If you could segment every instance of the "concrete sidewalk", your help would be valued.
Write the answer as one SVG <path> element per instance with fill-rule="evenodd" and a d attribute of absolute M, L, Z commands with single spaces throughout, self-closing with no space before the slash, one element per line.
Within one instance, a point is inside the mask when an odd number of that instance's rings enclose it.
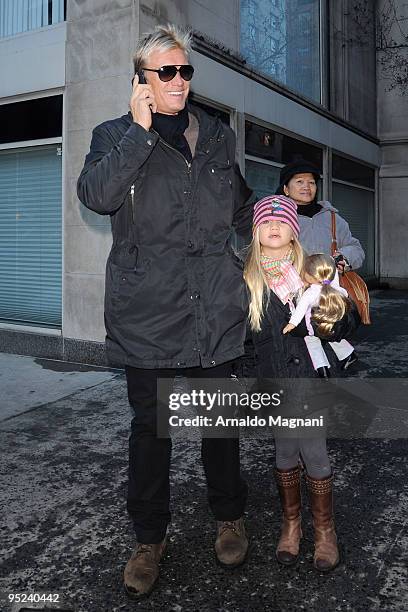
<path fill-rule="evenodd" d="M 0 422 L 25 412 L 56 401 L 84 389 L 96 386 L 115 377 L 115 373 L 106 369 L 80 364 L 75 364 L 44 359 L 4 354 L 0 354 L 0 389 L 1 393 L 0 414 Z"/>
<path fill-rule="evenodd" d="M 208 512 L 199 445 L 177 435 L 173 441 L 172 486 L 173 521 L 170 533 L 170 544 L 157 588 L 148 600 L 134 602 L 127 599 L 122 586 L 122 572 L 135 540 L 125 510 L 128 429 L 130 417 L 123 372 L 10 355 L 0 355 L 0 423 L 2 508 L 1 581 L 1 610 L 20 610 L 7 604 L 8 593 L 56 593 L 60 601 L 51 608 L 81 612 L 152 611 L 299 611 L 407 611 L 408 592 L 407 559 L 408 542 L 407 525 L 408 504 L 407 439 L 330 440 L 329 447 L 336 475 L 335 504 L 337 526 L 344 562 L 329 576 L 321 576 L 312 569 L 312 534 L 309 510 L 305 509 L 301 562 L 293 569 L 282 568 L 275 562 L 274 553 L 280 526 L 279 502 L 272 476 L 274 454 L 272 441 L 242 438 L 242 468 L 250 488 L 247 517 L 251 548 L 247 565 L 230 572 L 217 567 L 213 554 L 214 524 Z M 360 357 L 358 377 L 408 377 L 408 294 L 400 292 L 377 292 L 373 300 L 373 327 L 361 329 L 355 345 Z M 31 603 L 26 608 L 40 608 Z"/>

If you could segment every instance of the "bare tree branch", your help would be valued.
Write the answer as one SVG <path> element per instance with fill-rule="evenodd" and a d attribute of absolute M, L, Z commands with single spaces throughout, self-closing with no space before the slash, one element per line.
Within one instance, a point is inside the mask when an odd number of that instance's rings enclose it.
<path fill-rule="evenodd" d="M 381 78 L 388 83 L 386 91 L 396 90 L 399 94 L 404 96 L 408 94 L 408 17 L 399 14 L 394 0 L 387 0 L 382 9 L 377 16 L 377 42 L 378 60 L 381 71 Z"/>

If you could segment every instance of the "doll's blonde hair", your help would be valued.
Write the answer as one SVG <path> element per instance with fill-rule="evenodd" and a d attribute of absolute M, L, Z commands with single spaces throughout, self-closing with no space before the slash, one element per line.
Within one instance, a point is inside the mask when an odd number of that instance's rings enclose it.
<path fill-rule="evenodd" d="M 270 289 L 263 269 L 261 265 L 261 246 L 259 236 L 260 225 L 254 231 L 252 242 L 249 245 L 244 268 L 244 279 L 250 292 L 249 303 L 249 312 L 248 316 L 252 330 L 256 331 L 260 331 L 261 327 L 261 322 L 264 315 L 264 310 L 268 305 L 270 294 Z M 299 275 L 302 275 L 305 255 L 303 250 L 297 238 L 293 235 L 291 243 L 293 250 L 294 259 L 293 264 Z"/>
<path fill-rule="evenodd" d="M 325 254 L 316 254 L 305 257 L 303 274 L 307 273 L 322 285 L 318 307 L 313 310 L 312 318 L 317 324 L 317 331 L 320 336 L 329 336 L 334 324 L 341 319 L 349 308 L 349 300 L 328 283 L 324 283 L 324 281 L 332 281 L 336 273 L 336 264 L 332 257 Z"/>

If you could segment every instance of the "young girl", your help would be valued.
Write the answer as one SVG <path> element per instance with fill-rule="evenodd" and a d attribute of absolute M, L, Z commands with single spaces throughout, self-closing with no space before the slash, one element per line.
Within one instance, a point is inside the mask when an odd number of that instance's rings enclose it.
<path fill-rule="evenodd" d="M 305 338 L 305 342 L 314 367 L 320 377 L 328 378 L 330 365 L 319 338 L 315 336 L 311 321 L 315 320 L 318 324 L 318 330 L 323 337 L 329 335 L 332 330 L 334 323 L 342 319 L 349 305 L 347 290 L 340 286 L 338 274 L 335 262 L 331 256 L 323 254 L 314 254 L 305 258 L 303 273 L 304 280 L 309 287 L 301 295 L 288 323 L 283 330 L 283 334 L 290 332 L 305 318 L 306 325 L 309 333 Z M 350 358 L 354 351 L 354 347 L 344 338 L 341 342 L 330 342 L 331 347 L 340 361 L 346 361 L 350 366 Z M 318 308 L 313 313 L 311 308 Z"/>
<path fill-rule="evenodd" d="M 289 319 L 303 288 L 301 277 L 304 265 L 304 255 L 298 239 L 299 227 L 296 203 L 285 196 L 268 196 L 256 203 L 254 210 L 253 237 L 245 264 L 244 275 L 250 294 L 249 317 L 257 359 L 258 377 L 267 379 L 316 377 L 303 337 L 308 331 L 301 332 L 300 325 L 293 332 L 283 335 L 282 331 Z M 301 456 L 306 469 L 306 477 L 309 490 L 313 517 L 315 545 L 314 566 L 320 571 L 330 571 L 340 562 L 333 516 L 332 472 L 324 437 L 316 438 L 276 438 L 276 467 L 275 472 L 283 513 L 282 529 L 276 553 L 277 560 L 284 565 L 291 565 L 297 561 L 301 536 L 301 497 L 299 460 Z M 331 339 L 337 341 L 355 329 L 358 323 L 353 307 L 333 328 Z M 333 359 L 333 368 L 337 360 Z"/>

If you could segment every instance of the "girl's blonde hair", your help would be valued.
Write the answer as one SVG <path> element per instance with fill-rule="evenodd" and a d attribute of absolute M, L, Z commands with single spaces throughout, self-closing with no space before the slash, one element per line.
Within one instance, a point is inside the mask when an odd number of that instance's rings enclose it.
<path fill-rule="evenodd" d="M 334 324 L 341 319 L 349 308 L 349 300 L 327 282 L 323 281 L 332 281 L 336 273 L 336 265 L 334 259 L 330 256 L 323 254 L 315 254 L 306 257 L 304 264 L 304 274 L 306 273 L 322 284 L 319 303 L 318 307 L 313 311 L 312 318 L 317 324 L 317 331 L 320 336 L 329 336 Z"/>
<path fill-rule="evenodd" d="M 249 304 L 249 312 L 248 316 L 252 330 L 256 331 L 260 331 L 261 327 L 261 322 L 264 315 L 264 310 L 268 305 L 270 294 L 270 289 L 263 269 L 261 265 L 261 246 L 259 238 L 259 231 L 260 225 L 254 231 L 252 242 L 249 245 L 244 268 L 244 278 L 250 293 Z M 293 234 L 292 239 L 292 243 L 294 259 L 293 266 L 301 276 L 304 264 L 304 252 L 297 238 Z"/>

